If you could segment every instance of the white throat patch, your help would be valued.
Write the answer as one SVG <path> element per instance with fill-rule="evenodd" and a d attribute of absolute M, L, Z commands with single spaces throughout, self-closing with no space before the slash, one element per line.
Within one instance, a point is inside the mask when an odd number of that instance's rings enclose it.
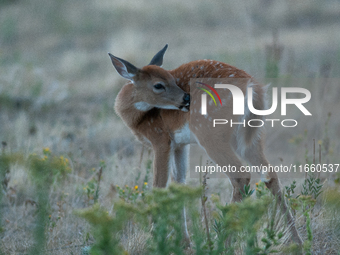
<path fill-rule="evenodd" d="M 143 111 L 147 111 L 155 107 L 157 108 L 164 109 L 168 109 L 179 110 L 179 108 L 173 105 L 150 105 L 149 103 L 145 102 L 138 102 L 134 104 L 134 107 L 138 110 Z"/>
<path fill-rule="evenodd" d="M 138 110 L 143 111 L 147 111 L 153 108 L 153 106 L 145 102 L 138 102 L 134 104 L 135 108 Z"/>

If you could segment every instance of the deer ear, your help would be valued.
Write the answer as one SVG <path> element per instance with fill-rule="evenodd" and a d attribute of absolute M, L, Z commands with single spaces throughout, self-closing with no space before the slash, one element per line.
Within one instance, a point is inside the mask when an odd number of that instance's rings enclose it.
<path fill-rule="evenodd" d="M 137 74 L 138 70 L 139 69 L 127 61 L 124 60 L 120 58 L 116 57 L 109 53 L 108 53 L 111 59 L 113 65 L 117 71 L 122 77 L 127 79 L 132 80 L 135 75 Z"/>
<path fill-rule="evenodd" d="M 154 56 L 149 64 L 149 65 L 153 65 L 162 66 L 163 62 L 163 58 L 164 54 L 168 47 L 168 44 L 166 44 L 162 50 L 161 50 Z"/>

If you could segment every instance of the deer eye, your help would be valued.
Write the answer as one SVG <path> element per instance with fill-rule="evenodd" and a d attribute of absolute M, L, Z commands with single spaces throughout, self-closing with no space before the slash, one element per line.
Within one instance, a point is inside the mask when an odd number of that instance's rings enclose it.
<path fill-rule="evenodd" d="M 159 90 L 165 90 L 165 88 L 163 84 L 159 83 L 158 83 L 154 85 L 154 89 Z"/>

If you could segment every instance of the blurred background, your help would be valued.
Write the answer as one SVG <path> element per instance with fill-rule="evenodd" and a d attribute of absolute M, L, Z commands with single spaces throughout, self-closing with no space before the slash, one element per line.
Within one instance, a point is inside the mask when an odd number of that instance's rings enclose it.
<path fill-rule="evenodd" d="M 129 134 L 115 115 L 113 108 L 115 96 L 125 82 L 114 70 L 107 55 L 108 52 L 125 59 L 139 67 L 147 64 L 155 53 L 167 43 L 169 47 L 164 60 L 164 69 L 171 69 L 191 60 L 202 59 L 214 59 L 226 62 L 248 72 L 256 78 L 306 77 L 339 78 L 340 70 L 340 2 L 336 0 L 317 1 L 313 0 L 292 1 L 288 0 L 256 0 L 249 3 L 244 1 L 215 1 L 211 3 L 204 1 L 180 1 L 174 0 L 161 3 L 151 0 L 135 1 L 81 0 L 70 1 L 62 0 L 49 1 L 33 0 L 27 1 L 13 0 L 0 0 L 0 139 L 8 142 L 10 148 L 30 150 L 40 146 L 46 146 L 65 151 L 80 148 L 91 148 L 98 157 L 112 154 L 121 148 L 122 139 Z M 340 91 L 335 89 L 332 94 L 338 98 Z M 321 90 L 323 94 L 330 94 L 330 91 Z"/>
<path fill-rule="evenodd" d="M 125 59 L 139 67 L 148 64 L 154 54 L 168 43 L 169 47 L 165 55 L 163 67 L 171 70 L 184 63 L 199 59 L 213 59 L 225 62 L 244 70 L 259 80 L 267 78 L 292 79 L 303 79 L 305 84 L 295 86 L 308 88 L 312 93 L 311 111 L 314 116 L 292 131 L 277 129 L 267 132 L 267 158 L 274 163 L 284 162 L 288 163 L 303 162 L 306 151 L 311 158 L 312 138 L 323 145 L 329 162 L 339 161 L 340 113 L 340 85 L 340 0 L 264 0 L 242 1 L 222 0 L 210 2 L 201 0 L 171 0 L 162 2 L 154 0 L 76 0 L 72 1 L 60 0 L 47 1 L 39 0 L 0 0 L 0 140 L 9 152 L 39 153 L 47 146 L 53 153 L 66 155 L 72 163 L 73 175 L 81 178 L 73 182 L 75 193 L 92 175 L 91 169 L 99 166 L 100 160 L 105 160 L 109 171 L 104 173 L 103 194 L 110 194 L 114 185 L 132 184 L 136 177 L 136 168 L 140 167 L 140 155 L 141 147 L 114 112 L 113 108 L 115 97 L 125 82 L 115 71 L 106 52 Z M 14 168 L 9 186 L 13 188 L 17 197 L 24 201 L 30 196 L 27 174 L 20 168 Z M 72 207 L 83 206 L 75 197 L 72 201 Z M 144 161 L 153 157 L 150 153 L 144 153 Z M 221 199 L 229 200 L 229 193 Z M 226 185 L 224 179 L 220 186 Z M 322 83 L 314 81 L 322 79 Z M 146 171 L 142 166 L 142 174 Z"/>

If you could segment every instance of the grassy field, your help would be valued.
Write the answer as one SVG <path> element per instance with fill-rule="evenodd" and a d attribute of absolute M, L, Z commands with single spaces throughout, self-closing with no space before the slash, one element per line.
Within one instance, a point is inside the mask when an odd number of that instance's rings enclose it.
<path fill-rule="evenodd" d="M 169 47 L 164 60 L 164 69 L 171 69 L 191 60 L 202 59 L 214 59 L 228 63 L 246 71 L 259 80 L 267 81 L 267 77 L 310 89 L 313 97 L 307 108 L 313 113 L 313 118 L 300 118 L 297 112 L 290 116 L 302 120 L 297 128 L 287 130 L 283 128 L 268 129 L 266 133 L 266 156 L 272 164 L 313 162 L 313 138 L 322 147 L 322 163 L 340 163 L 340 32 L 340 2 L 335 0 L 318 1 L 306 0 L 290 1 L 286 0 L 224 1 L 187 1 L 171 0 L 161 4 L 154 0 L 133 1 L 111 0 L 84 1 L 1 0 L 0 5 L 0 140 L 2 146 L 0 165 L 2 186 L 0 207 L 1 233 L 0 251 L 4 254 L 86 254 L 88 246 L 98 247 L 97 254 L 111 254 L 119 250 L 133 254 L 160 254 L 159 241 L 156 237 L 163 230 L 140 223 L 138 213 L 132 214 L 130 204 L 137 212 L 153 201 L 159 201 L 159 194 L 151 192 L 153 154 L 138 143 L 113 110 L 115 97 L 125 81 L 113 69 L 107 51 L 141 67 L 147 64 L 155 53 L 168 43 Z M 338 174 L 321 175 L 320 183 L 313 183 L 314 187 L 322 184 L 322 193 L 318 196 L 303 185 L 306 177 L 296 179 L 296 190 L 291 199 L 302 206 L 295 208 L 297 227 L 306 242 L 305 251 L 315 254 L 339 254 L 340 234 L 339 201 L 339 186 L 336 182 Z M 191 188 L 168 191 L 169 197 L 177 198 L 175 194 L 182 194 L 195 201 L 189 205 L 189 229 L 195 245 L 185 250 L 165 250 L 170 254 L 224 254 L 215 247 L 220 247 L 219 238 L 226 237 L 215 231 L 216 221 L 227 225 L 233 214 L 225 214 L 223 219 L 217 217 L 220 208 L 240 213 L 244 206 L 223 207 L 230 201 L 232 188 L 227 178 L 212 178 L 207 181 L 205 195 L 207 199 L 203 207 L 201 193 Z M 236 230 L 229 254 L 252 254 L 251 247 L 265 247 L 262 238 L 269 238 L 272 246 L 260 254 L 268 254 L 275 248 L 282 254 L 290 254 L 289 234 L 284 231 L 284 222 L 278 213 L 273 216 L 275 206 L 265 199 L 269 196 L 260 182 L 258 189 L 244 205 L 250 208 L 266 208 L 253 223 L 255 229 L 249 228 L 249 222 L 238 222 L 244 231 Z M 267 236 L 271 220 L 275 219 L 275 239 L 280 231 L 284 233 L 277 244 Z M 170 227 L 165 230 L 169 247 L 178 242 Z M 192 187 L 201 187 L 200 179 L 188 173 L 187 183 Z M 295 198 L 299 193 L 317 199 L 305 202 Z M 205 206 L 207 211 L 209 238 L 205 235 L 207 227 L 202 210 Z M 289 190 L 294 179 L 282 179 L 282 184 Z M 255 233 L 257 243 L 249 244 L 248 236 Z M 119 218 L 121 212 L 135 215 L 131 218 Z M 256 189 L 257 179 L 251 181 L 251 189 Z M 111 250 L 104 251 L 106 237 Z M 117 248 L 112 240 L 117 240 L 124 248 Z M 97 216 L 108 221 L 96 220 Z M 117 219 L 125 224 L 119 226 Z"/>

